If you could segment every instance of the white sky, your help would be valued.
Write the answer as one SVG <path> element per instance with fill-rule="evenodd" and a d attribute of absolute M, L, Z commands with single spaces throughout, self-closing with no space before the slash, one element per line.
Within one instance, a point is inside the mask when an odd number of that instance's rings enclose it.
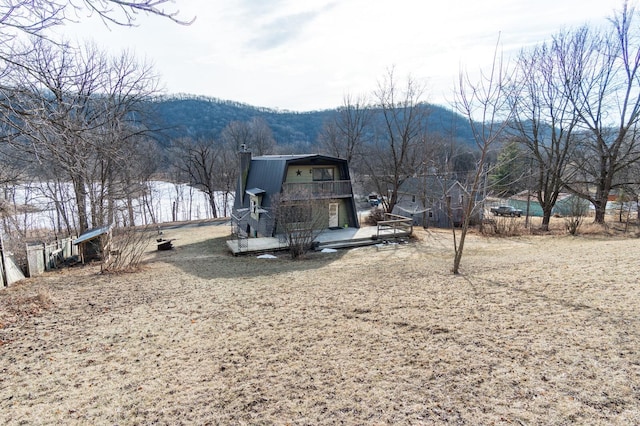
<path fill-rule="evenodd" d="M 603 25 L 606 18 L 622 5 L 621 0 L 282 0 L 176 0 L 174 5 L 186 20 L 196 15 L 196 20 L 191 26 L 181 26 L 164 19 L 141 17 L 136 28 L 106 27 L 96 19 L 81 19 L 82 23 L 68 25 L 64 30 L 71 39 L 89 39 L 115 52 L 131 48 L 140 59 L 146 59 L 154 64 L 167 93 L 190 93 L 241 102 L 256 106 L 297 111 L 305 111 L 339 107 L 346 94 L 370 96 L 391 66 L 402 83 L 409 74 L 426 85 L 425 101 L 446 106 L 461 67 L 474 71 L 490 63 L 499 34 L 505 55 L 513 54 L 522 47 L 544 41 L 560 29 L 584 24 Z"/>

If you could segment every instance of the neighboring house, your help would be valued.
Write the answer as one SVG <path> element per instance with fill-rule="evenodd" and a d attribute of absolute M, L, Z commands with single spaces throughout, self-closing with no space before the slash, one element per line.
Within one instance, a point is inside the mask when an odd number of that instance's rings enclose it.
<path fill-rule="evenodd" d="M 312 204 L 318 208 L 326 209 L 326 228 L 349 227 L 359 227 L 357 212 L 352 190 L 347 160 L 315 154 L 299 155 L 269 155 L 252 158 L 251 153 L 247 151 L 240 152 L 240 176 L 236 192 L 232 219 L 239 235 L 254 237 L 271 237 L 278 234 L 278 225 L 276 219 L 277 204 L 285 200 L 290 204 L 301 206 Z M 322 200 L 321 203 L 309 203 L 309 199 Z"/>
<path fill-rule="evenodd" d="M 464 187 L 459 181 L 438 176 L 429 175 L 421 177 L 412 177 L 405 180 L 400 186 L 398 192 L 398 202 L 391 213 L 412 218 L 415 226 L 448 228 L 461 225 L 463 220 L 463 206 L 468 195 Z M 477 220 L 482 216 L 480 209 L 473 211 L 478 215 Z"/>

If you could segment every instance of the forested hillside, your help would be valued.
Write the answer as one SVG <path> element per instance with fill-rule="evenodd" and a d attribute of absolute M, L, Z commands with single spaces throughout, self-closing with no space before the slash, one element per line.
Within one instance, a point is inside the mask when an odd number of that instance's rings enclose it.
<path fill-rule="evenodd" d="M 165 146 L 173 139 L 182 137 L 218 139 L 223 129 L 231 122 L 236 121 L 246 122 L 255 117 L 263 118 L 270 127 L 277 145 L 282 146 L 290 145 L 293 151 L 305 151 L 315 146 L 323 125 L 337 113 L 338 109 L 304 112 L 282 111 L 252 106 L 231 101 L 220 100 L 215 98 L 191 95 L 174 95 L 157 99 L 151 106 L 154 114 L 158 119 L 156 127 L 160 129 L 159 140 Z M 461 116 L 443 107 L 432 105 L 424 105 L 431 110 L 428 122 L 429 131 L 468 142 L 472 141 L 468 124 Z"/>

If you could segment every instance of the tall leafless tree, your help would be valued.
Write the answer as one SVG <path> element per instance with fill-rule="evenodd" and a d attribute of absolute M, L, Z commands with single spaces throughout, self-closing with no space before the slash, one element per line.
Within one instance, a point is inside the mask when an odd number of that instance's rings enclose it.
<path fill-rule="evenodd" d="M 552 211 L 560 193 L 564 188 L 564 181 L 569 178 L 567 166 L 572 159 L 571 155 L 577 147 L 578 116 L 573 105 L 564 94 L 564 79 L 561 71 L 563 62 L 569 57 L 572 44 L 569 38 L 562 34 L 555 37 L 552 41 L 521 52 L 517 62 L 517 90 L 514 99 L 514 125 L 517 139 L 527 149 L 527 155 L 530 159 L 535 179 L 534 191 L 543 212 L 541 228 L 548 231 Z"/>
<path fill-rule="evenodd" d="M 219 168 L 221 161 L 220 156 L 223 149 L 221 145 L 210 139 L 205 139 L 193 140 L 189 138 L 184 138 L 173 141 L 172 156 L 174 160 L 174 166 L 187 181 L 190 184 L 204 192 L 207 196 L 213 217 L 218 217 L 218 208 L 216 200 L 216 194 L 219 190 Z"/>
<path fill-rule="evenodd" d="M 249 144 L 248 146 L 255 155 L 260 156 L 274 153 L 273 152 L 276 144 L 273 135 L 273 133 L 266 120 L 260 117 L 253 117 L 248 123 L 249 133 L 250 131 L 249 140 Z"/>
<path fill-rule="evenodd" d="M 509 103 L 510 72 L 506 66 L 497 44 L 491 68 L 488 73 L 483 72 L 477 82 L 472 81 L 468 73 L 461 72 L 455 94 L 455 108 L 468 120 L 479 155 L 476 164 L 476 170 L 472 172 L 466 185 L 466 192 L 463 202 L 463 215 L 459 239 L 455 227 L 452 228 L 454 244 L 454 259 L 452 273 L 459 274 L 467 233 L 477 209 L 483 208 L 483 203 L 478 203 L 478 197 L 482 195 L 486 180 L 488 160 L 491 151 L 499 142 L 506 132 L 507 124 L 512 116 L 512 109 Z"/>
<path fill-rule="evenodd" d="M 5 99 L 5 111 L 11 111 L 2 116 L 6 128 L 13 130 L 11 142 L 33 158 L 37 164 L 54 164 L 61 176 L 57 176 L 73 185 L 79 233 L 91 227 L 108 223 L 113 219 L 113 194 L 109 194 L 114 182 L 117 167 L 134 160 L 123 148 L 145 130 L 139 121 L 141 104 L 157 91 L 157 79 L 150 66 L 139 63 L 128 53 L 112 59 L 91 45 L 87 45 L 80 51 L 42 39 L 35 39 L 34 45 L 29 48 L 23 59 L 26 66 L 16 66 L 11 73 L 11 97 Z"/>
<path fill-rule="evenodd" d="M 239 121 L 230 121 L 221 132 L 222 143 L 238 152 L 240 151 L 242 146 L 249 148 L 252 141 L 252 134 L 250 126 L 247 122 Z"/>
<path fill-rule="evenodd" d="M 423 161 L 421 151 L 425 142 L 426 122 L 428 111 L 428 106 L 420 101 L 424 89 L 412 77 L 408 77 L 404 87 L 400 87 L 391 68 L 377 87 L 375 94 L 377 104 L 374 108 L 378 110 L 381 117 L 376 126 L 374 139 L 368 154 L 364 160 L 366 170 L 380 194 L 387 195 L 383 199 L 383 205 L 386 211 L 391 212 L 398 201 L 398 191 L 403 182 L 408 178 L 414 175 L 421 166 Z"/>
<path fill-rule="evenodd" d="M 320 143 L 322 147 L 327 153 L 336 157 L 346 159 L 349 163 L 351 167 L 356 167 L 362 153 L 363 147 L 367 139 L 366 134 L 370 128 L 372 111 L 371 107 L 364 96 L 356 97 L 349 95 L 345 95 L 342 106 L 338 110 L 336 116 L 331 120 L 324 124 L 322 132 L 320 136 Z"/>
<path fill-rule="evenodd" d="M 621 10 L 613 14 L 607 31 L 601 31 L 586 26 L 562 35 L 570 45 L 563 59 L 560 77 L 563 82 L 562 90 L 575 112 L 581 129 L 584 147 L 578 152 L 583 155 L 572 162 L 573 179 L 565 183 L 570 190 L 591 202 L 595 209 L 595 223 L 604 223 L 607 203 L 611 191 L 626 185 L 622 178 L 625 170 L 640 160 L 640 139 L 638 135 L 640 120 L 640 27 L 636 24 L 637 12 L 625 2 Z"/>

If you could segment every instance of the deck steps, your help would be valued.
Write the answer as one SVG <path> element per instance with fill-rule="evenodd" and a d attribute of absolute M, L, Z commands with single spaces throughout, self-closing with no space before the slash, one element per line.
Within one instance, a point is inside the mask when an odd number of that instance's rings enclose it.
<path fill-rule="evenodd" d="M 321 242 L 317 244 L 314 248 L 316 251 L 320 251 L 325 248 L 338 249 L 351 248 L 367 246 L 377 244 L 381 242 L 374 237 L 374 236 L 366 238 L 358 238 L 342 240 L 335 241 Z"/>

